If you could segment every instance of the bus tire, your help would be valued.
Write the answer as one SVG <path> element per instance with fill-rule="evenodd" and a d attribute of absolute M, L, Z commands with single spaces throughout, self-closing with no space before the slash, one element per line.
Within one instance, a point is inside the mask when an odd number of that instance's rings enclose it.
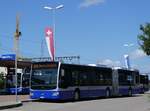
<path fill-rule="evenodd" d="M 128 92 L 128 96 L 130 96 L 131 98 L 132 94 L 132 89 L 129 89 Z"/>
<path fill-rule="evenodd" d="M 110 89 L 107 88 L 106 90 L 106 94 L 105 97 L 108 98 L 109 98 L 111 94 L 110 93 Z"/>
<path fill-rule="evenodd" d="M 74 93 L 74 100 L 76 101 L 80 100 L 80 93 L 77 89 Z"/>

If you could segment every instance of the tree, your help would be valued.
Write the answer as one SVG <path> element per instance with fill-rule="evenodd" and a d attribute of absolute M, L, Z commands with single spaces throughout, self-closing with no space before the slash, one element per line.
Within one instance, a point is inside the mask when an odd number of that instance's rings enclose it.
<path fill-rule="evenodd" d="M 140 25 L 140 29 L 142 32 L 142 34 L 138 35 L 139 44 L 142 50 L 149 56 L 150 56 L 150 23 L 146 23 L 145 25 Z"/>

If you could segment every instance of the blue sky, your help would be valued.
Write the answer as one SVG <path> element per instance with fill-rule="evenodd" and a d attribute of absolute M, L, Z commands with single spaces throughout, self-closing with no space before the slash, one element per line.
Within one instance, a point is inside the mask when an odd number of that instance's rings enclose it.
<path fill-rule="evenodd" d="M 124 66 L 124 54 L 130 54 L 131 66 L 139 69 L 143 72 L 150 72 L 150 57 L 145 56 L 145 54 L 139 49 L 139 45 L 137 43 L 137 35 L 141 33 L 139 29 L 140 24 L 145 24 L 146 22 L 150 22 L 150 13 L 148 13 L 150 9 L 149 5 L 150 1 L 148 0 L 31 0 L 1 0 L 0 7 L 0 15 L 1 13 L 0 22 L 0 54 L 7 54 L 13 52 L 13 38 L 15 30 L 16 18 L 17 12 L 20 16 L 20 29 L 22 33 L 20 40 L 20 54 L 25 57 L 41 57 L 43 51 L 43 56 L 49 56 L 46 45 L 45 38 L 44 29 L 48 26 L 53 26 L 52 17 L 52 12 L 43 8 L 45 6 L 49 6 L 54 7 L 60 4 L 64 5 L 64 9 L 57 10 L 56 15 L 56 34 L 55 38 L 56 42 L 56 56 L 61 56 L 80 55 L 81 59 L 81 63 L 98 63 L 110 65 L 120 66 Z M 131 47 L 126 47 L 123 45 L 127 43 L 132 44 L 135 44 Z M 43 50 L 41 52 L 41 44 L 43 40 L 43 44 L 42 46 Z"/>

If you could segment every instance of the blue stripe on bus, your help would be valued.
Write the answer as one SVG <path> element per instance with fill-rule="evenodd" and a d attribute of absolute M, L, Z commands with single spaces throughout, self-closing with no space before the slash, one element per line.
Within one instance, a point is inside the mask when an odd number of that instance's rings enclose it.
<path fill-rule="evenodd" d="M 139 94 L 140 92 L 140 88 L 133 88 L 132 90 L 132 94 Z"/>
<path fill-rule="evenodd" d="M 106 90 L 104 89 L 98 89 L 96 90 L 89 90 L 89 97 L 93 97 L 106 96 Z"/>
<path fill-rule="evenodd" d="M 119 88 L 119 94 L 124 95 L 128 95 L 129 91 L 129 88 Z M 140 90 L 140 88 L 132 88 L 132 94 L 139 94 Z"/>
<path fill-rule="evenodd" d="M 44 91 L 40 90 L 35 90 L 37 91 L 31 91 L 31 96 L 30 94 L 31 99 L 53 99 L 58 100 L 56 99 L 61 100 L 62 98 L 62 100 L 66 99 L 70 99 L 74 97 L 71 97 L 74 95 L 72 93 L 74 92 L 70 91 L 52 91 L 46 90 L 48 91 L 42 90 Z"/>
<path fill-rule="evenodd" d="M 22 94 L 29 94 L 30 89 L 28 88 L 26 88 L 22 87 L 24 88 L 19 87 L 18 89 L 17 87 L 17 93 Z M 8 88 L 7 87 L 6 92 L 11 94 L 15 94 L 16 90 L 16 88 Z"/>
<path fill-rule="evenodd" d="M 119 88 L 119 94 L 124 95 L 128 95 L 129 91 L 129 88 Z"/>
<path fill-rule="evenodd" d="M 31 96 L 30 94 L 31 99 L 53 99 L 58 100 L 73 99 L 74 97 L 74 91 L 58 91 L 42 90 L 33 90 L 35 91 L 31 91 Z M 105 96 L 106 94 L 106 90 L 104 89 L 101 89 L 97 90 L 80 90 L 80 98 L 94 97 Z"/>
<path fill-rule="evenodd" d="M 16 90 L 16 88 L 7 88 L 7 92 L 11 94 L 15 94 Z M 17 93 L 21 93 L 22 92 L 22 88 L 18 87 L 20 88 L 17 88 Z"/>

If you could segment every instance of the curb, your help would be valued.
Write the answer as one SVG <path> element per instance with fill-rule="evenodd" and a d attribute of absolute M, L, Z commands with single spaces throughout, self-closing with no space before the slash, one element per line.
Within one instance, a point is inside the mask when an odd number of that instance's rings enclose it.
<path fill-rule="evenodd" d="M 22 102 L 31 102 L 35 100 L 32 99 L 29 99 L 25 100 L 20 101 Z"/>
<path fill-rule="evenodd" d="M 11 108 L 18 107 L 23 105 L 22 102 L 11 102 L 13 103 L 9 102 L 7 102 L 2 105 L 0 105 L 0 110 Z"/>

